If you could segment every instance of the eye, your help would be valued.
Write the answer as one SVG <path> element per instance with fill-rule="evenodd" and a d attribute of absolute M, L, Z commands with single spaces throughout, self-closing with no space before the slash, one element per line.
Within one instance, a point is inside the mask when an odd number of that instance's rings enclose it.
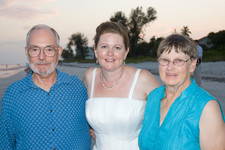
<path fill-rule="evenodd" d="M 181 59 L 175 59 L 174 62 L 177 63 L 182 63 L 184 61 Z"/>
<path fill-rule="evenodd" d="M 114 48 L 117 50 L 121 50 L 121 47 L 117 46 Z"/>
<path fill-rule="evenodd" d="M 37 47 L 33 47 L 29 49 L 31 50 L 30 51 L 34 52 L 38 52 L 40 49 Z"/>
<path fill-rule="evenodd" d="M 55 51 L 55 49 L 51 47 L 46 47 L 44 48 L 46 52 L 51 52 Z"/>
<path fill-rule="evenodd" d="M 104 49 L 108 48 L 104 45 L 100 47 L 103 49 Z"/>
<path fill-rule="evenodd" d="M 166 63 L 170 61 L 166 59 L 161 59 L 162 62 L 166 62 Z"/>
<path fill-rule="evenodd" d="M 169 60 L 163 58 L 158 60 L 159 64 L 164 66 L 168 64 L 169 62 Z"/>

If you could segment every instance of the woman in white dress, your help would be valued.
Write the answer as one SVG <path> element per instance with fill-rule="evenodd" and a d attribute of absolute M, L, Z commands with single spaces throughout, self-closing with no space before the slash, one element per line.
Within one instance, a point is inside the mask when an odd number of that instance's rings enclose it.
<path fill-rule="evenodd" d="M 95 150 L 138 150 L 138 136 L 142 126 L 146 101 L 148 94 L 155 88 L 159 86 L 159 84 L 155 77 L 147 70 L 142 70 L 123 64 L 129 51 L 129 39 L 125 27 L 119 23 L 113 22 L 104 22 L 97 27 L 94 39 L 95 44 L 94 49 L 95 55 L 100 65 L 100 68 L 89 68 L 84 76 L 83 81 L 87 88 L 89 98 L 86 103 L 86 116 L 89 124 L 94 131 L 96 137 L 96 141 L 93 148 Z"/>

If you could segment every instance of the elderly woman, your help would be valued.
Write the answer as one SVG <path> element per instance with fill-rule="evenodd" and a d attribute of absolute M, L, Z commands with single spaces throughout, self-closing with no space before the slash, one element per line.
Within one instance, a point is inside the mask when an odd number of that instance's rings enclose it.
<path fill-rule="evenodd" d="M 191 77 L 191 76 L 195 69 L 197 58 L 197 51 L 196 46 L 193 41 L 186 37 L 177 34 L 173 34 L 164 39 L 160 44 L 157 53 L 159 65 L 159 73 L 162 81 L 165 85 L 155 89 L 149 95 L 147 101 L 142 129 L 139 136 L 139 145 L 141 150 L 189 150 L 208 149 L 225 150 L 225 130 L 224 117 L 221 106 L 217 100 L 208 93 L 199 87 Z"/>
<path fill-rule="evenodd" d="M 129 51 L 129 39 L 125 28 L 120 23 L 112 22 L 104 22 L 97 27 L 94 39 L 95 43 L 94 49 L 95 55 L 100 65 L 100 68 L 89 68 L 84 77 L 83 81 L 87 88 L 89 98 L 86 103 L 86 115 L 88 122 L 93 129 L 96 136 L 96 142 L 94 146 L 94 150 L 138 150 L 138 136 L 141 129 L 144 116 L 144 111 L 148 94 L 154 89 L 159 86 L 159 84 L 155 77 L 148 71 L 139 69 L 125 65 L 124 62 Z"/>

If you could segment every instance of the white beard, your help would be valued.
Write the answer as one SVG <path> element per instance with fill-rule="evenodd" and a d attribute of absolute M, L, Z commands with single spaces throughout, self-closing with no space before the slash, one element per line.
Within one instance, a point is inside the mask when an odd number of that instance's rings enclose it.
<path fill-rule="evenodd" d="M 29 60 L 29 63 L 30 67 L 33 72 L 38 74 L 41 75 L 48 75 L 52 73 L 56 68 L 58 63 L 58 58 L 57 61 L 55 65 L 51 64 L 49 69 L 45 72 L 40 72 L 39 69 L 35 67 L 36 64 L 43 63 L 47 63 L 45 62 L 37 62 L 32 64 L 31 65 Z"/>

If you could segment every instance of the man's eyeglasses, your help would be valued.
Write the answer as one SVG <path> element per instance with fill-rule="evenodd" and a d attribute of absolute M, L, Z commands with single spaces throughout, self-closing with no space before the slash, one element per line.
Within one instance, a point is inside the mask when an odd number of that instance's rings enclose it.
<path fill-rule="evenodd" d="M 37 57 L 40 53 L 42 48 L 45 55 L 50 57 L 54 56 L 56 52 L 58 49 L 58 48 L 53 47 L 55 46 L 47 46 L 43 48 L 37 47 L 38 46 L 33 46 L 29 48 L 28 47 L 28 52 L 31 57 Z"/>
<path fill-rule="evenodd" d="M 159 58 L 158 63 L 163 66 L 167 66 L 170 62 L 174 63 L 172 64 L 179 67 L 184 65 L 184 63 L 188 61 L 189 59 L 190 61 L 190 58 L 186 60 L 179 59 L 175 59 L 172 61 L 171 61 L 167 59 L 160 59 Z"/>

